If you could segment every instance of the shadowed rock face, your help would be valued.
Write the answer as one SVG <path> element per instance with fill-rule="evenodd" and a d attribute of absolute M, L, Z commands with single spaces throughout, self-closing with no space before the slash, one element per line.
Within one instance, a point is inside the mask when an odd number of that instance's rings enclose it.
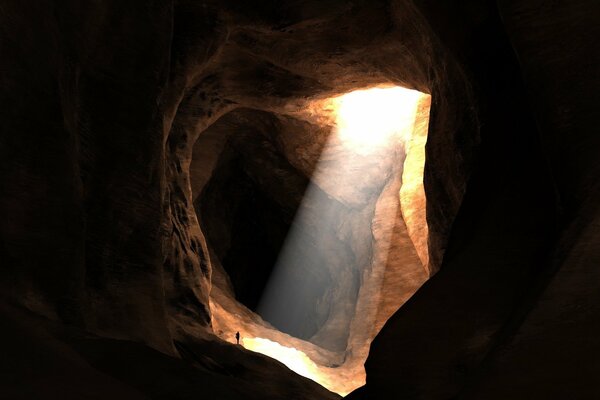
<path fill-rule="evenodd" d="M 590 337 L 598 328 L 597 296 L 598 283 L 596 279 L 599 239 L 596 227 L 598 190 L 591 179 L 598 180 L 598 163 L 588 158 L 600 148 L 597 136 L 586 133 L 595 126 L 589 104 L 598 104 L 598 78 L 588 69 L 598 67 L 598 53 L 588 35 L 597 34 L 598 5 L 588 1 L 563 2 L 499 1 L 498 8 L 472 2 L 447 2 L 445 7 L 424 0 L 418 4 L 448 48 L 461 57 L 472 78 L 481 111 L 481 155 L 455 223 L 440 272 L 426 283 L 389 321 L 372 345 L 367 367 L 367 386 L 350 398 L 469 399 L 597 397 L 600 392 L 592 382 L 598 367 L 598 342 Z"/>
<path fill-rule="evenodd" d="M 303 191 L 307 184 L 307 178 L 298 173 L 278 152 L 270 141 L 251 126 L 235 126 L 235 136 L 228 139 L 210 180 L 197 200 L 197 210 L 216 257 L 220 260 L 232 283 L 237 299 L 251 309 L 255 310 L 278 254 L 302 197 Z M 218 122 L 222 126 L 226 124 L 226 120 Z"/>

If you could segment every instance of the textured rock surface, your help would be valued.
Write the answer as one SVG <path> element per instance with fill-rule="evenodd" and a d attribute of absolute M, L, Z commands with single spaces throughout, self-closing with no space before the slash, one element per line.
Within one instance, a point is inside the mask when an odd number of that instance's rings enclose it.
<path fill-rule="evenodd" d="M 101 337 L 39 317 L 19 308 L 3 304 L 0 308 L 0 319 L 3 327 L 2 338 L 12 344 L 3 348 L 0 363 L 2 397 L 13 399 L 38 399 L 42 398 L 81 399 L 131 398 L 136 399 L 196 399 L 200 396 L 212 399 L 232 400 L 237 399 L 268 399 L 275 400 L 286 398 L 297 400 L 311 399 L 318 400 L 340 398 L 316 384 L 291 372 L 282 365 L 271 359 L 222 342 L 214 342 L 215 338 L 182 337 L 174 343 L 183 359 L 173 358 L 139 343 Z"/>
<path fill-rule="evenodd" d="M 372 346 L 367 367 L 367 386 L 350 398 L 423 398 L 434 399 L 461 398 L 596 398 L 600 392 L 592 382 L 597 370 L 598 341 L 592 338 L 599 325 L 596 311 L 598 234 L 597 225 L 597 195 L 598 163 L 591 160 L 600 147 L 596 137 L 590 105 L 598 104 L 597 85 L 598 52 L 591 45 L 599 7 L 587 1 L 573 2 L 499 1 L 501 19 L 495 7 L 472 3 L 446 2 L 444 7 L 423 0 L 419 5 L 450 49 L 462 55 L 464 65 L 471 72 L 481 111 L 481 156 L 453 230 L 442 268 L 387 324 Z"/>
<path fill-rule="evenodd" d="M 389 6 L 360 3 L 348 7 L 332 8 L 328 14 L 283 28 L 274 26 L 267 20 L 256 19 L 250 22 L 234 8 L 228 18 L 238 24 L 212 62 L 213 75 L 221 84 L 219 95 L 236 107 L 199 136 L 191 166 L 193 197 L 213 251 L 215 268 L 230 274 L 231 283 L 219 272 L 219 299 L 232 290 L 250 309 L 255 307 L 281 246 L 281 234 L 288 230 L 307 183 L 305 179 L 313 175 L 330 131 L 319 118 L 318 101 L 355 89 L 383 83 L 394 83 L 432 92 L 434 100 L 428 146 L 435 174 L 425 171 L 428 195 L 434 200 L 428 210 L 432 224 L 428 232 L 418 234 L 422 260 L 430 259 L 430 272 L 437 271 L 449 229 L 464 190 L 472 148 L 478 141 L 478 129 L 472 109 L 470 89 L 460 69 L 441 49 L 416 10 L 407 3 L 395 3 Z M 397 215 L 396 210 L 381 209 L 379 219 L 391 218 L 371 232 L 375 201 L 370 194 L 381 193 L 392 167 L 379 160 L 369 161 L 333 146 L 325 158 L 356 157 L 355 163 L 366 166 L 362 172 L 371 189 L 360 192 L 351 184 L 342 184 L 346 171 L 327 170 L 335 179 L 314 180 L 323 193 L 348 222 L 346 226 L 326 232 L 316 232 L 318 214 L 304 229 L 303 242 L 327 241 L 328 255 L 314 245 L 313 260 L 298 256 L 296 287 L 310 287 L 310 303 L 300 310 L 288 305 L 299 318 L 266 316 L 275 326 L 298 337 L 308 339 L 330 350 L 348 350 L 360 360 L 366 353 L 365 345 L 392 312 L 422 283 L 426 276 L 414 255 L 407 233 L 398 233 L 406 239 L 388 263 L 396 275 L 386 277 L 387 287 L 393 287 L 399 292 L 379 297 L 378 289 L 384 280 L 388 242 Z M 367 279 L 359 271 L 371 262 L 371 234 L 386 239 L 376 253 L 373 264 L 383 268 L 373 274 L 372 286 L 359 295 L 356 283 Z M 256 319 L 228 302 L 224 303 L 213 306 L 228 315 L 246 315 L 248 322 Z M 343 297 L 368 299 L 349 328 L 354 305 Z M 224 337 L 229 338 L 236 330 L 228 316 L 217 324 Z M 298 7 L 308 12 L 316 5 L 298 2 Z M 387 196 L 397 202 L 399 184 Z M 364 22 L 385 20 L 389 28 Z M 423 221 L 426 211 L 422 203 L 417 212 Z M 326 266 L 310 274 L 310 264 Z M 350 249 L 339 238 L 352 241 Z M 310 215 L 311 203 L 302 208 Z M 429 255 L 424 244 L 429 239 Z M 411 259 L 406 268 L 399 265 Z M 255 333 L 258 328 L 245 328 Z M 355 336 L 348 331 L 361 332 Z"/>
<path fill-rule="evenodd" d="M 3 115 L 2 148 L 3 213 L 2 237 L 3 293 L 48 316 L 74 322 L 106 335 L 141 340 L 165 351 L 171 350 L 165 305 L 162 276 L 162 199 L 164 189 L 162 117 L 157 102 L 165 87 L 170 41 L 159 33 L 171 29 L 168 6 L 156 2 L 148 5 L 148 12 L 139 17 L 136 5 L 98 4 L 84 10 L 71 1 L 56 8 L 50 3 L 42 3 L 26 10 L 15 1 L 3 5 L 2 64 L 2 93 Z"/>
<path fill-rule="evenodd" d="M 195 190 L 207 183 L 223 142 L 218 136 L 194 146 L 211 125 L 238 107 L 285 115 L 315 100 L 386 81 L 433 94 L 424 179 L 427 198 L 430 272 L 440 271 L 388 323 L 373 345 L 364 395 L 377 398 L 469 398 L 568 397 L 599 397 L 592 383 L 598 370 L 597 321 L 598 208 L 598 139 L 594 118 L 598 103 L 598 52 L 590 44 L 598 35 L 596 2 L 585 0 L 475 2 L 457 1 L 347 1 L 102 1 L 81 5 L 74 0 L 29 3 L 7 0 L 0 8 L 0 270 L 3 303 L 14 303 L 30 311 L 3 311 L 3 343 L 17 344 L 3 353 L 2 380 L 14 372 L 9 394 L 35 382 L 22 396 L 36 398 L 73 381 L 54 373 L 62 368 L 75 374 L 72 397 L 161 397 L 149 390 L 165 369 L 186 375 L 190 381 L 164 385 L 182 397 L 202 391 L 207 381 L 224 383 L 211 388 L 222 398 L 263 398 L 256 370 L 268 364 L 269 377 L 279 382 L 271 398 L 287 397 L 284 387 L 297 388 L 303 398 L 336 398 L 270 362 L 219 342 L 201 342 L 210 329 L 209 292 L 212 280 L 225 300 L 232 294 L 221 265 L 211 268 L 207 246 L 194 210 Z M 298 154 L 296 134 L 274 141 L 300 176 L 310 176 L 323 142 L 318 140 Z M 383 274 L 384 287 L 404 290 L 423 279 L 414 273 L 405 281 Z M 306 132 L 301 116 L 295 115 L 289 132 Z M 144 367 L 153 373 L 135 378 L 128 373 Z M 471 160 L 481 134 L 482 142 L 475 165 Z M 406 263 L 416 262 L 418 254 L 403 253 Z M 250 373 L 242 384 L 231 376 Z M 395 232 L 399 244 L 408 239 L 402 232 Z M 192 155 L 206 160 L 194 166 Z M 36 365 L 33 379 L 26 368 Z"/>
<path fill-rule="evenodd" d="M 50 5 L 42 5 L 26 12 L 13 2 L 6 3 L 3 45 L 6 49 L 3 103 L 14 105 L 4 110 L 7 129 L 28 134 L 3 136 L 5 190 L 3 196 L 10 219 L 2 230 L 9 275 L 16 282 L 14 294 L 29 293 L 26 301 L 52 315 L 59 301 L 59 313 L 86 314 L 81 308 L 93 307 L 91 326 L 118 334 L 138 330 L 138 338 L 157 330 L 132 326 L 140 321 L 154 320 L 164 306 L 183 317 L 193 314 L 199 324 L 208 324 L 207 297 L 210 273 L 202 236 L 193 212 L 188 170 L 193 144 L 199 133 L 235 106 L 275 109 L 292 100 L 302 101 L 305 96 L 324 96 L 375 83 L 393 82 L 433 92 L 440 103 L 433 106 L 431 152 L 457 139 L 441 132 L 457 132 L 462 116 L 470 114 L 452 101 L 467 94 L 460 70 L 435 46 L 410 5 L 359 3 L 349 7 L 334 2 L 325 6 L 301 2 L 278 7 L 186 2 L 158 2 L 143 6 L 148 12 L 138 15 L 136 4 L 115 6 L 110 1 L 82 11 L 75 3 L 63 3 L 54 14 Z M 30 278 L 45 258 L 74 278 L 64 280 L 67 290 L 42 286 L 43 277 Z M 437 202 L 456 210 L 465 177 L 463 158 L 438 159 L 456 166 L 439 170 L 459 174 L 453 180 L 457 194 Z M 26 254 L 20 249 L 36 242 L 35 233 L 39 226 L 40 235 L 64 240 L 46 251 Z M 130 303 L 128 290 L 140 299 L 129 312 L 114 310 Z M 51 129 L 41 140 L 55 139 L 46 146 L 31 147 L 49 124 Z M 32 218 L 34 207 L 49 207 L 42 218 Z M 441 220 L 438 231 L 448 230 L 451 212 Z M 369 46 L 377 36 L 380 51 L 370 53 Z M 56 180 L 49 193 L 40 182 Z M 444 236 L 434 229 L 431 234 L 433 242 Z M 124 315 L 120 322 L 110 321 L 115 313 Z M 452 75 L 459 80 L 452 86 L 447 83 Z M 24 41 L 18 45 L 14 38 L 22 34 Z M 366 50 L 372 55 L 368 62 L 363 58 Z M 24 190 L 37 185 L 39 192 Z M 112 323 L 133 325 L 109 327 Z"/>
<path fill-rule="evenodd" d="M 600 139 L 594 134 L 599 96 L 600 80 L 596 72 L 600 66 L 600 56 L 594 41 L 600 33 L 597 22 L 600 11 L 596 3 L 589 1 L 549 3 L 540 8 L 535 2 L 518 3 L 501 1 L 500 8 L 512 44 L 517 52 L 551 169 L 563 213 L 556 247 L 548 263 L 550 268 L 537 283 L 532 294 L 510 323 L 509 333 L 489 357 L 480 373 L 469 387 L 465 398 L 491 398 L 521 397 L 555 398 L 566 397 L 593 398 L 600 396 L 600 388 L 593 383 L 600 368 L 598 357 L 600 346 L 597 335 L 600 324 L 598 267 L 600 263 L 600 213 L 598 208 L 600 167 L 597 159 L 600 149 Z"/>

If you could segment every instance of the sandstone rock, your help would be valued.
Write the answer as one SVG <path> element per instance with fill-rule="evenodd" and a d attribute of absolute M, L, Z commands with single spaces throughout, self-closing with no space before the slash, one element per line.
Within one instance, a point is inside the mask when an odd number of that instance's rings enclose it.
<path fill-rule="evenodd" d="M 508 2 L 357 1 L 302 1 L 283 2 L 195 1 L 96 2 L 83 7 L 72 1 L 26 5 L 8 0 L 1 8 L 0 147 L 0 284 L 5 302 L 20 311 L 3 311 L 8 340 L 27 351 L 9 350 L 7 360 L 19 360 L 16 384 L 27 383 L 26 367 L 39 351 L 45 361 L 36 369 L 34 397 L 65 383 L 53 370 L 62 367 L 106 397 L 196 396 L 203 390 L 223 398 L 264 398 L 259 385 L 270 386 L 269 397 L 337 398 L 275 363 L 218 340 L 212 334 L 231 340 L 235 331 L 296 346 L 322 366 L 325 379 L 359 382 L 354 374 L 368 350 L 365 345 L 384 324 L 369 352 L 366 387 L 352 395 L 382 398 L 518 398 L 526 395 L 598 397 L 592 382 L 598 369 L 596 286 L 598 138 L 594 131 L 597 102 L 597 53 L 593 47 L 597 6 L 590 1 Z M 389 162 L 348 154 L 339 143 L 328 143 L 332 116 L 316 112 L 334 96 L 381 84 L 400 85 L 431 94 L 431 112 L 425 152 L 424 187 L 407 193 L 398 179 L 407 161 Z M 311 324 L 271 323 L 253 311 L 297 212 L 307 215 L 299 237 L 313 247 L 312 258 L 296 263 L 296 281 L 314 290 L 310 304 L 296 311 Z M 344 159 L 364 166 L 365 191 L 343 183 L 344 174 L 324 161 Z M 345 223 L 323 229 L 318 228 L 317 202 L 328 204 Z M 313 202 L 301 203 L 312 177 L 318 194 Z M 76 384 L 72 396 L 94 395 L 82 384 Z M 336 179 L 317 180 L 319 169 Z M 305 275 L 307 265 L 326 265 Z M 400 211 L 394 209 L 402 186 Z M 130 372 L 147 368 L 147 377 Z"/>

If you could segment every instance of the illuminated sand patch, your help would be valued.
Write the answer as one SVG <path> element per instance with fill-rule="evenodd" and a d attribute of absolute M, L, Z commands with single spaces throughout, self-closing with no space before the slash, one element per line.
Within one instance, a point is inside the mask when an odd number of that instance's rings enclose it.
<path fill-rule="evenodd" d="M 319 383 L 323 386 L 328 386 L 328 382 L 321 375 L 319 371 L 319 367 L 303 352 L 291 347 L 283 346 L 276 342 L 261 338 L 246 338 L 241 342 L 246 349 L 266 355 L 279 361 L 298 374 L 313 380 Z"/>
<path fill-rule="evenodd" d="M 356 388 L 365 384 L 365 380 L 355 381 L 348 385 L 349 379 L 340 379 L 341 375 L 346 375 L 352 372 L 345 368 L 341 367 L 335 368 L 329 368 L 318 365 L 314 362 L 304 353 L 296 348 L 284 346 L 276 342 L 267 339 L 259 338 L 247 338 L 242 341 L 242 345 L 249 350 L 263 354 L 279 361 L 284 364 L 291 370 L 318 383 L 324 387 L 343 396 L 346 395 Z"/>
<path fill-rule="evenodd" d="M 241 331 L 243 347 L 278 360 L 300 375 L 311 379 L 332 391 L 344 395 L 365 384 L 366 377 L 364 367 L 371 342 L 391 315 L 411 296 L 426 279 L 424 270 L 428 265 L 427 228 L 425 217 L 426 200 L 423 185 L 423 175 L 429 115 L 431 100 L 430 95 L 399 87 L 378 87 L 355 91 L 328 99 L 312 101 L 297 109 L 285 109 L 288 114 L 331 129 L 332 134 L 321 155 L 327 162 L 318 164 L 312 177 L 313 182 L 328 194 L 345 201 L 353 201 L 350 196 L 371 177 L 360 163 L 370 167 L 383 159 L 393 165 L 394 150 L 402 151 L 404 161 L 400 170 L 402 186 L 389 186 L 389 190 L 382 192 L 376 208 L 377 221 L 373 220 L 373 236 L 364 240 L 374 240 L 371 264 L 362 265 L 361 285 L 354 313 L 349 324 L 349 335 L 345 351 L 335 352 L 321 348 L 313 343 L 290 336 L 277 330 L 234 300 L 218 294 L 218 289 L 211 294 L 211 307 L 214 333 L 234 344 L 235 331 Z M 413 284 L 409 293 L 403 283 L 403 267 L 387 256 L 393 253 L 394 228 L 398 217 L 402 219 L 414 249 L 416 262 L 423 271 L 424 277 Z M 267 304 L 276 307 L 281 303 L 278 296 L 289 295 L 295 283 L 286 280 L 291 274 L 280 268 L 278 272 L 282 279 L 271 297 L 263 297 Z M 334 223 L 325 212 L 319 223 L 330 225 Z M 286 246 L 293 242 L 293 235 L 288 235 Z M 310 197 L 310 188 L 306 191 L 305 200 Z M 280 315 L 286 315 L 286 309 L 280 309 Z M 300 211 L 296 218 L 303 217 Z"/>

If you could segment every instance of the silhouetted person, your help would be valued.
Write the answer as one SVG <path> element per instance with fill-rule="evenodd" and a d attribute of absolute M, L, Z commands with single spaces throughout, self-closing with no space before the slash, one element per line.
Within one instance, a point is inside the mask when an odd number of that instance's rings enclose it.
<path fill-rule="evenodd" d="M 237 331 L 235 335 L 238 346 L 240 342 L 240 333 L 238 332 Z"/>

